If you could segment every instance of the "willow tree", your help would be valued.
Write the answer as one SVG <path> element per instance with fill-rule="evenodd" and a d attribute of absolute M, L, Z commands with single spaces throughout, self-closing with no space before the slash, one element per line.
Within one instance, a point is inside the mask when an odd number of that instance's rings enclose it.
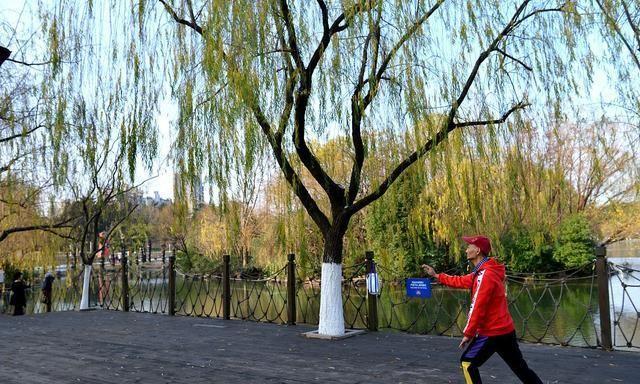
<path fill-rule="evenodd" d="M 172 95 L 178 104 L 176 155 L 193 175 L 208 167 L 210 180 L 222 189 L 229 187 L 226 172 L 238 141 L 245 153 L 254 153 L 258 142 L 267 143 L 275 164 L 321 233 L 324 240 L 319 333 L 338 336 L 344 333 L 341 293 L 343 238 L 353 216 L 381 197 L 411 165 L 435 150 L 453 130 L 469 128 L 495 138 L 498 127 L 531 103 L 560 106 L 553 102 L 576 90 L 573 83 L 566 82 L 567 61 L 573 59 L 580 20 L 571 1 L 507 1 L 495 2 L 397 1 L 385 0 L 293 2 L 285 0 L 261 1 L 218 1 L 160 0 L 155 6 L 140 0 L 129 19 L 136 27 L 135 39 L 128 45 L 132 58 L 133 76 L 140 77 L 141 61 L 166 59 L 166 72 L 146 74 L 147 87 L 157 87 L 163 76 L 170 75 Z M 385 176 L 377 185 L 363 189 L 362 172 L 368 158 L 367 132 L 380 131 L 399 134 L 436 112 L 446 117 L 435 124 L 427 124 L 412 147 L 384 166 Z M 314 153 L 311 139 L 322 140 L 337 133 L 349 137 L 352 165 L 346 181 L 336 178 Z M 321 209 L 300 176 L 301 166 L 311 174 L 329 200 L 329 209 Z"/>
<path fill-rule="evenodd" d="M 142 88 L 144 76 L 129 76 L 128 66 L 149 67 L 148 63 L 134 63 L 130 55 L 120 51 L 122 40 L 119 28 L 129 31 L 126 23 L 119 24 L 105 16 L 107 12 L 130 10 L 122 2 L 100 3 L 101 9 L 92 2 L 35 2 L 6 6 L 18 8 L 3 13 L 0 22 L 0 44 L 13 52 L 0 69 L 0 184 L 6 179 L 5 174 L 13 170 L 19 162 L 3 162 L 7 156 L 19 156 L 21 168 L 19 175 L 22 180 L 28 175 L 47 182 L 42 186 L 39 199 L 50 201 L 52 217 L 64 202 L 74 198 L 81 201 L 81 213 L 67 217 L 74 219 L 60 222 L 56 227 L 66 227 L 64 233 L 79 243 L 85 272 L 85 282 L 81 309 L 88 306 L 88 285 L 91 266 L 97 250 L 88 246 L 97 243 L 97 233 L 102 230 L 109 233 L 113 228 L 99 228 L 98 224 L 104 210 L 127 191 L 127 179 L 132 180 L 139 157 L 148 160 L 155 155 L 155 130 L 151 128 L 158 99 Z M 53 224 L 38 224 L 35 229 L 57 231 Z M 30 228 L 23 223 L 19 229 Z M 12 169 L 6 172 L 5 163 Z M 7 32 L 7 25 L 14 27 Z"/>
<path fill-rule="evenodd" d="M 633 151 L 636 170 L 640 170 L 640 165 L 638 161 L 637 143 L 640 138 L 640 88 L 637 80 L 640 75 L 640 0 L 593 0 L 601 20 L 602 31 L 609 49 L 603 51 L 603 60 L 609 63 L 615 63 L 608 71 L 618 94 L 617 104 L 622 112 L 620 117 L 614 119 L 619 122 L 615 128 L 618 132 L 625 131 L 625 127 L 632 127 L 624 132 L 628 136 L 629 146 Z M 636 203 L 640 189 L 636 188 Z M 615 237 L 608 236 L 607 241 L 611 241 Z M 620 236 L 624 231 L 619 233 Z"/>
<path fill-rule="evenodd" d="M 0 20 L 0 243 L 12 236 L 28 235 L 28 232 L 47 232 L 65 237 L 72 221 L 71 217 L 54 217 L 46 208 L 47 193 L 53 184 L 49 165 L 45 159 L 52 152 L 48 144 L 51 122 L 45 117 L 46 100 L 40 92 L 41 83 L 54 64 L 48 52 L 35 52 L 31 50 L 37 37 L 37 33 L 25 28 L 17 28 Z M 1 47 L 3 43 L 12 48 Z"/>
<path fill-rule="evenodd" d="M 637 85 L 635 81 L 640 73 L 640 0 L 593 0 L 601 20 L 603 35 L 610 49 L 603 52 L 604 59 L 617 64 L 612 68 L 613 72 L 617 72 L 619 81 L 615 82 L 622 99 L 625 104 L 624 108 L 635 116 L 636 120 L 640 115 L 640 102 Z"/>

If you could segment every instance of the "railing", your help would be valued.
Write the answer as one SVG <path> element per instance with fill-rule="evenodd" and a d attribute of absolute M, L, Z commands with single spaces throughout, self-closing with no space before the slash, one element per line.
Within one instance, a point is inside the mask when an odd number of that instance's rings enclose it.
<path fill-rule="evenodd" d="M 640 270 L 628 267 L 624 265 L 609 263 L 609 270 L 611 274 L 610 285 L 611 296 L 612 312 L 613 335 L 612 346 L 626 348 L 640 348 L 640 334 L 639 330 L 640 320 Z"/>
<path fill-rule="evenodd" d="M 269 277 L 257 278 L 240 274 L 231 276 L 228 255 L 223 258 L 223 273 L 219 275 L 203 275 L 183 273 L 175 268 L 175 252 L 167 260 L 158 258 L 153 262 L 130 261 L 124 256 L 119 264 L 96 264 L 92 274 L 90 288 L 90 305 L 108 310 L 128 311 L 200 317 L 211 317 L 288 324 L 302 323 L 314 325 L 318 323 L 321 284 L 314 271 L 297 265 L 293 254 L 285 266 Z M 607 262 L 603 251 L 599 249 L 597 261 L 574 269 L 552 274 L 528 274 L 508 272 L 506 284 L 509 306 L 519 338 L 528 342 L 589 347 L 640 349 L 639 318 L 640 272 L 627 266 Z M 391 277 L 399 275 L 382 265 L 375 265 L 373 254 L 368 252 L 365 262 L 343 267 L 343 299 L 345 328 L 390 329 L 414 333 L 460 336 L 465 325 L 469 302 L 469 291 L 451 289 L 433 283 L 432 299 L 407 298 L 405 294 L 405 280 Z M 84 269 L 69 268 L 65 277 L 54 280 L 52 303 L 52 311 L 78 310 Z M 27 313 L 44 313 L 47 307 L 40 302 L 39 280 L 35 278 L 28 301 Z M 366 285 L 366 274 L 375 266 L 380 277 L 382 288 L 380 295 L 368 295 Z M 5 292 L 0 303 L 0 312 L 9 312 L 8 296 Z"/>
<path fill-rule="evenodd" d="M 569 271 L 563 271 L 567 274 L 560 277 L 549 276 L 512 275 L 508 277 L 507 287 L 509 306 L 519 337 L 524 340 L 538 343 L 593 347 L 600 345 L 596 323 L 598 316 L 597 288 L 595 271 L 593 267 L 593 262 Z M 546 301 L 548 305 L 540 305 Z"/>
<path fill-rule="evenodd" d="M 598 341 L 594 321 L 597 311 L 597 304 L 595 300 L 595 275 L 576 277 L 581 271 L 592 269 L 592 264 L 573 270 L 573 274 L 559 278 L 518 274 L 508 274 L 506 284 L 506 289 L 510 312 L 513 318 L 518 336 L 523 340 L 531 342 L 589 347 L 598 346 Z M 382 279 L 383 290 L 379 302 L 380 327 L 415 333 L 460 336 L 466 323 L 470 298 L 469 291 L 447 288 L 434 282 L 430 299 L 407 298 L 405 294 L 405 280 Z M 379 265 L 378 269 L 382 276 L 391 275 L 391 271 Z"/>

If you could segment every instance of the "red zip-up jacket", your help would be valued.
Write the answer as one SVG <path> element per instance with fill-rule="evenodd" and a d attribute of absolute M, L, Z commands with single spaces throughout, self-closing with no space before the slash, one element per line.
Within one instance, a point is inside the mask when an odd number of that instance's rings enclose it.
<path fill-rule="evenodd" d="M 463 332 L 466 337 L 473 337 L 477 335 L 486 336 L 497 336 L 507 334 L 515 330 L 513 321 L 508 309 L 505 287 L 505 267 L 490 257 L 476 272 L 461 276 L 453 276 L 442 273 L 435 276 L 443 285 L 455 288 L 462 288 L 471 289 L 471 303 L 468 315 L 468 320 Z"/>

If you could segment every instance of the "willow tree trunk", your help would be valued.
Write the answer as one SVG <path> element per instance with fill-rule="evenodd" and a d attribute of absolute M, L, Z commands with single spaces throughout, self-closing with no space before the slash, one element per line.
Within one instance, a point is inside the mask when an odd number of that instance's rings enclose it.
<path fill-rule="evenodd" d="M 324 249 L 321 276 L 320 308 L 318 333 L 322 335 L 333 336 L 341 336 L 345 334 L 342 294 L 342 262 L 343 240 L 346 229 L 346 225 L 342 228 L 336 229 L 334 226 L 324 237 Z"/>
<path fill-rule="evenodd" d="M 83 278 L 83 286 L 80 307 L 80 311 L 89 309 L 89 298 L 90 284 L 92 269 L 92 264 L 95 257 L 95 244 L 97 244 L 94 240 L 89 243 L 89 254 L 93 256 L 89 260 L 86 256 L 84 249 L 81 249 L 81 258 L 83 262 L 84 269 Z"/>
<path fill-rule="evenodd" d="M 80 310 L 85 310 L 89 309 L 89 301 L 90 279 L 92 271 L 92 264 L 84 264 L 83 282 L 82 297 L 81 296 Z"/>

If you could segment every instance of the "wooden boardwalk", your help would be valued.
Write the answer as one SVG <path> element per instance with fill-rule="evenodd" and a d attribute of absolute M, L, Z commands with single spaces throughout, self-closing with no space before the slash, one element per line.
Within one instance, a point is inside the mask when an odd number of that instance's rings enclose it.
<path fill-rule="evenodd" d="M 369 333 L 340 341 L 310 340 L 300 334 L 313 329 L 307 326 L 286 326 L 231 320 L 207 319 L 97 310 L 85 312 L 63 312 L 17 317 L 0 315 L 0 383 L 315 383 L 464 383 L 458 363 L 458 339 L 435 336 L 423 336 L 392 332 Z M 530 366 L 536 370 L 545 383 L 640 383 L 640 352 L 605 352 L 601 350 L 522 344 L 523 352 Z M 517 379 L 496 354 L 482 369 L 484 383 L 518 383 Z"/>

